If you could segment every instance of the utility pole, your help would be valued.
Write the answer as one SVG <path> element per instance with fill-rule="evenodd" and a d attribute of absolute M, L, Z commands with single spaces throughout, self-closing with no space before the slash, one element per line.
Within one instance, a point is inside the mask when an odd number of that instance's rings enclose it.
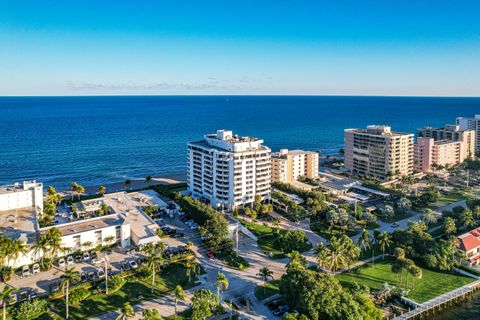
<path fill-rule="evenodd" d="M 469 186 L 469 175 L 470 169 L 467 169 L 467 182 L 466 185 L 468 189 Z"/>
<path fill-rule="evenodd" d="M 105 253 L 104 260 L 105 276 L 105 292 L 107 296 L 108 294 L 108 260 L 107 253 Z"/>
<path fill-rule="evenodd" d="M 238 235 L 240 225 L 238 221 L 237 223 L 236 230 L 236 252 L 238 257 L 239 253 L 239 249 L 238 242 L 239 242 Z"/>

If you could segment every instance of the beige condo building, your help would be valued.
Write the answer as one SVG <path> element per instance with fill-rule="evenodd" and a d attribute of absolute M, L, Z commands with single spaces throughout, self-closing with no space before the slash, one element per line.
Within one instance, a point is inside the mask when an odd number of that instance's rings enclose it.
<path fill-rule="evenodd" d="M 374 125 L 366 127 L 368 129 L 345 129 L 344 134 L 345 150 L 345 167 L 347 171 L 354 175 L 381 181 L 385 181 L 398 176 L 413 174 L 414 164 L 414 149 L 413 134 L 405 133 L 392 132 L 390 126 L 382 126 Z"/>
<path fill-rule="evenodd" d="M 433 165 L 443 166 L 444 167 L 457 165 L 461 163 L 465 160 L 465 155 L 462 151 L 462 142 L 460 141 L 440 140 L 436 141 L 432 138 L 418 137 L 415 146 L 415 169 L 426 173 L 433 172 L 437 169 Z"/>
<path fill-rule="evenodd" d="M 278 153 L 273 153 L 271 158 L 272 166 L 272 181 L 288 183 L 297 180 L 302 176 L 312 179 L 316 179 L 318 177 L 319 163 L 319 154 L 315 152 L 299 150 L 295 150 L 281 149 Z"/>
<path fill-rule="evenodd" d="M 427 138 L 432 138 L 436 141 L 457 141 L 461 142 L 461 152 L 460 157 L 461 159 L 474 158 L 476 153 L 476 134 L 475 130 L 464 130 L 458 125 L 446 125 L 442 128 L 426 127 L 422 128 L 418 130 L 418 137 Z"/>

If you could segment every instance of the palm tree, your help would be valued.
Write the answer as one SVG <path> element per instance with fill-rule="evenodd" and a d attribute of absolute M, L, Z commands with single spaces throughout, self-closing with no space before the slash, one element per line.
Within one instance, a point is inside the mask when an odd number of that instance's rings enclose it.
<path fill-rule="evenodd" d="M 403 268 L 402 269 L 402 265 L 399 261 L 395 260 L 391 265 L 391 269 L 392 273 L 397 274 L 397 283 L 399 283 L 399 282 Z"/>
<path fill-rule="evenodd" d="M 364 228 L 361 235 L 359 238 L 357 243 L 360 248 L 366 249 L 370 247 L 371 247 L 371 237 L 369 232 L 365 229 Z"/>
<path fill-rule="evenodd" d="M 71 184 L 70 188 L 72 192 L 72 200 L 73 202 L 74 194 L 77 193 L 78 193 L 78 189 L 79 185 L 77 182 L 73 181 Z"/>
<path fill-rule="evenodd" d="M 148 175 L 145 179 L 145 184 L 146 182 L 147 186 L 149 186 L 152 180 L 152 176 L 150 175 Z"/>
<path fill-rule="evenodd" d="M 97 194 L 98 194 L 102 195 L 106 193 L 106 187 L 102 185 L 98 187 Z"/>
<path fill-rule="evenodd" d="M 264 295 L 265 295 L 268 282 L 269 278 L 273 280 L 273 273 L 267 266 L 263 266 L 265 267 L 260 268 L 259 273 L 257 273 L 257 277 L 258 275 L 264 282 Z"/>
<path fill-rule="evenodd" d="M 41 256 L 40 257 L 41 261 L 41 265 L 43 266 L 44 258 L 47 253 L 49 249 L 49 241 L 46 237 L 45 235 L 41 235 L 38 240 L 32 247 L 32 252 L 35 257 Z"/>
<path fill-rule="evenodd" d="M 324 268 L 327 263 L 328 259 L 328 249 L 325 245 L 323 242 L 319 243 L 315 249 L 315 256 L 316 260 L 320 267 Z"/>
<path fill-rule="evenodd" d="M 16 261 L 20 255 L 21 254 L 25 255 L 27 252 L 27 247 L 25 243 L 22 240 L 18 239 L 12 239 L 9 243 L 9 245 L 7 253 L 7 258 L 8 262 L 12 260 Z"/>
<path fill-rule="evenodd" d="M 128 190 L 131 185 L 132 181 L 131 183 L 131 180 L 127 179 L 124 181 L 125 187 L 127 190 Z"/>
<path fill-rule="evenodd" d="M 48 231 L 45 236 L 48 240 L 48 244 L 50 251 L 49 253 L 53 259 L 62 249 L 62 239 L 63 233 L 58 229 L 54 227 L 53 227 L 48 230 Z"/>
<path fill-rule="evenodd" d="M 385 251 L 390 247 L 393 241 L 392 242 L 391 236 L 388 232 L 384 232 L 380 234 L 379 235 L 378 240 L 378 244 L 381 251 L 382 249 L 382 259 L 384 259 L 385 255 Z"/>
<path fill-rule="evenodd" d="M 70 283 L 74 282 L 80 279 L 80 273 L 73 267 L 70 268 L 66 268 L 65 273 L 61 276 L 62 280 L 62 289 L 65 290 L 66 311 L 66 315 L 65 318 L 68 319 L 69 315 L 69 289 Z"/>
<path fill-rule="evenodd" d="M 191 282 L 191 278 L 192 274 L 195 275 L 196 275 L 199 269 L 199 266 L 197 262 L 193 260 L 190 259 L 186 261 L 184 265 L 186 269 L 186 274 L 188 277 L 189 284 Z"/>
<path fill-rule="evenodd" d="M 120 314 L 117 318 L 117 320 L 120 319 L 125 320 L 129 318 L 127 317 L 131 317 L 135 315 L 135 312 L 133 308 L 129 302 L 125 302 L 122 307 L 120 311 Z"/>
<path fill-rule="evenodd" d="M 175 288 L 175 315 L 177 315 L 177 307 L 178 301 L 185 301 L 186 299 L 186 295 L 182 287 L 183 286 L 177 285 Z"/>
<path fill-rule="evenodd" d="M 13 288 L 7 285 L 6 284 L 2 291 L 0 296 L 3 306 L 3 320 L 6 320 L 7 311 L 6 313 L 7 300 L 11 301 L 12 291 L 13 293 Z"/>
<path fill-rule="evenodd" d="M 431 224 L 435 224 L 437 221 L 436 215 L 435 214 L 432 210 L 427 208 L 425 211 L 425 212 L 422 217 L 423 222 L 427 225 L 427 226 Z"/>
<path fill-rule="evenodd" d="M 421 279 L 423 275 L 422 269 L 417 266 L 414 265 L 409 271 L 411 273 L 412 277 L 412 290 L 415 290 L 414 281 L 415 278 Z"/>
<path fill-rule="evenodd" d="M 443 224 L 444 232 L 447 233 L 449 235 L 456 233 L 456 227 L 454 218 L 448 217 L 446 219 L 445 217 L 444 226 Z"/>
<path fill-rule="evenodd" d="M 287 266 L 293 265 L 297 264 L 296 265 L 306 266 L 308 263 L 307 259 L 299 252 L 295 250 L 288 254 L 288 257 L 291 259 Z"/>
<path fill-rule="evenodd" d="M 228 289 L 229 283 L 228 279 L 224 273 L 218 273 L 217 278 L 217 296 L 220 302 L 221 300 L 221 298 L 220 298 L 222 290 L 227 289 Z"/>
<path fill-rule="evenodd" d="M 185 248 L 185 249 L 189 251 L 192 250 L 193 246 L 194 246 L 193 242 L 190 241 L 186 243 Z"/>
<path fill-rule="evenodd" d="M 111 236 L 107 236 L 104 240 L 107 244 L 107 245 L 111 245 L 114 241 L 115 243 L 116 237 L 112 235 Z"/>
<path fill-rule="evenodd" d="M 329 246 L 329 253 L 327 257 L 327 261 L 329 266 L 329 269 L 333 271 L 335 273 L 338 268 L 344 266 L 348 265 L 347 259 L 348 259 L 344 249 L 343 245 L 340 240 L 333 236 L 330 241 Z"/>
<path fill-rule="evenodd" d="M 77 185 L 77 189 L 78 199 L 80 202 L 81 195 L 85 192 L 85 188 L 83 186 L 79 185 Z"/>
<path fill-rule="evenodd" d="M 160 253 L 154 252 L 148 256 L 147 259 L 146 264 L 147 262 L 147 267 L 151 270 L 152 274 L 152 286 L 151 291 L 152 295 L 154 293 L 155 283 L 156 274 L 159 269 L 164 265 L 165 261 L 163 255 Z"/>
<path fill-rule="evenodd" d="M 81 244 L 84 249 L 87 250 L 93 246 L 93 242 L 89 241 L 85 241 L 87 242 L 84 242 Z"/>

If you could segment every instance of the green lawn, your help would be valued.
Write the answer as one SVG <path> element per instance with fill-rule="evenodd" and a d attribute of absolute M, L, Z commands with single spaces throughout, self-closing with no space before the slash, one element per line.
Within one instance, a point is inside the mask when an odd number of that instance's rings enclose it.
<path fill-rule="evenodd" d="M 159 272 L 155 280 L 156 281 L 154 294 L 151 293 L 151 280 L 135 280 L 135 277 L 126 278 L 131 279 L 121 289 L 114 293 L 107 296 L 103 294 L 91 296 L 77 305 L 70 307 L 70 311 L 71 319 L 84 319 L 91 316 L 119 310 L 125 302 L 129 302 L 133 305 L 138 303 L 143 300 L 150 300 L 170 293 L 178 283 L 186 289 L 196 284 L 194 283 L 188 283 L 188 279 L 186 275 L 185 268 L 180 264 L 172 264 Z M 63 316 L 65 307 L 63 299 L 53 300 L 53 304 L 57 313 Z"/>
<path fill-rule="evenodd" d="M 217 253 L 217 258 L 224 264 L 232 268 L 240 270 L 244 270 L 249 267 L 249 263 L 243 258 L 241 256 L 237 256 L 234 252 L 229 254 L 221 252 L 222 253 Z"/>
<path fill-rule="evenodd" d="M 475 281 L 475 279 L 458 274 L 454 274 L 449 272 L 445 272 L 433 271 L 428 269 L 422 268 L 423 276 L 421 279 L 415 279 L 415 290 L 411 290 L 407 297 L 419 303 L 422 303 L 454 289 Z M 339 281 L 344 285 L 348 286 L 355 282 L 369 286 L 372 289 L 377 289 L 381 287 L 384 281 L 397 286 L 397 275 L 391 272 L 391 258 L 385 258 L 385 260 L 378 259 L 373 267 L 371 263 L 348 272 L 343 273 L 336 276 Z M 411 277 L 409 277 L 409 286 L 411 289 Z M 404 286 L 406 273 L 404 273 Z"/>
<path fill-rule="evenodd" d="M 265 254 L 272 253 L 272 259 L 281 259 L 286 257 L 286 255 L 278 245 L 276 242 L 277 236 L 272 228 L 263 224 L 249 222 L 242 220 L 239 221 L 244 225 L 258 237 L 258 244 Z M 313 246 L 308 242 L 298 251 L 303 252 L 310 250 Z M 284 230 L 280 230 L 280 232 L 285 232 Z"/>
<path fill-rule="evenodd" d="M 459 201 L 468 199 L 469 197 L 466 195 L 460 192 L 448 192 L 450 193 L 446 193 L 442 194 L 442 195 L 438 201 L 438 203 L 445 204 L 449 204 L 454 203 Z"/>
<path fill-rule="evenodd" d="M 265 289 L 265 286 L 261 285 L 256 287 L 254 293 L 256 298 L 260 301 L 261 301 L 280 292 L 279 287 L 280 280 L 273 280 L 269 282 L 268 282 Z"/>

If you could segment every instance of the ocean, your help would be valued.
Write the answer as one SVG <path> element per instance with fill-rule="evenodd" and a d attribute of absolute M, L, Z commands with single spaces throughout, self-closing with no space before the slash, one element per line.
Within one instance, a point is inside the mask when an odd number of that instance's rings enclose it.
<path fill-rule="evenodd" d="M 424 126 L 441 126 L 447 123 L 454 123 L 457 116 L 472 116 L 480 111 L 480 98 L 357 97 L 323 96 L 104 96 L 100 97 L 0 97 L 0 184 L 7 184 L 28 179 L 34 179 L 61 188 L 68 186 L 73 180 L 84 185 L 94 185 L 150 175 L 159 176 L 183 172 L 186 168 L 186 141 L 200 140 L 205 133 L 212 133 L 219 129 L 230 129 L 239 134 L 263 138 L 266 145 L 275 151 L 281 148 L 319 150 L 324 154 L 335 154 L 343 145 L 343 128 L 362 127 L 371 124 L 388 124 L 396 131 L 413 132 Z"/>

